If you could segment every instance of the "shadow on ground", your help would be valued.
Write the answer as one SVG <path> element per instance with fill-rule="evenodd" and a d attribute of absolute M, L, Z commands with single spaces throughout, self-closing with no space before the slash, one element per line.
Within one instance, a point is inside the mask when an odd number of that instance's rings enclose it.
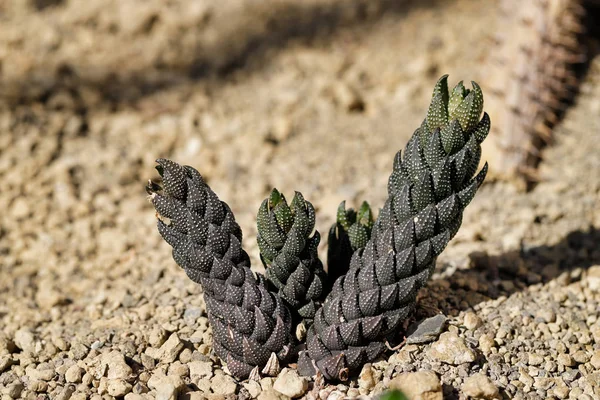
<path fill-rule="evenodd" d="M 471 268 L 457 271 L 449 277 L 432 280 L 420 295 L 415 318 L 419 319 L 434 315 L 439 312 L 449 315 L 456 315 L 461 311 L 467 310 L 482 302 L 496 299 L 502 296 L 509 296 L 517 292 L 526 290 L 529 286 L 550 281 L 557 278 L 561 280 L 561 286 L 580 280 L 583 270 L 600 263 L 600 250 L 597 245 L 600 241 L 600 230 L 592 226 L 586 231 L 578 230 L 570 233 L 558 243 L 514 251 L 495 256 L 490 256 L 483 252 L 470 254 Z"/>
<path fill-rule="evenodd" d="M 52 94 L 62 90 L 69 92 L 75 100 L 81 100 L 80 89 L 84 88 L 99 93 L 103 101 L 111 104 L 132 103 L 141 98 L 171 87 L 210 78 L 222 79 L 241 69 L 252 72 L 266 66 L 274 53 L 288 46 L 291 40 L 302 40 L 309 43 L 318 38 L 329 38 L 343 28 L 359 26 L 366 30 L 384 17 L 391 16 L 400 20 L 414 8 L 435 7 L 440 0 L 354 0 L 320 4 L 290 3 L 270 6 L 265 21 L 258 21 L 267 28 L 256 32 L 244 32 L 244 27 L 227 29 L 236 35 L 223 35 L 208 47 L 196 48 L 196 55 L 189 60 L 162 67 L 149 65 L 137 70 L 127 66 L 114 70 L 108 66 L 96 65 L 96 78 L 80 73 L 77 65 L 62 64 L 56 71 L 44 71 L 44 65 L 34 66 L 33 71 L 26 79 L 18 82 L 0 82 L 0 92 L 12 94 L 9 103 L 16 105 L 34 102 L 46 102 Z M 177 42 L 177 37 L 172 37 L 167 42 Z M 140 67 L 132 63 L 135 68 Z"/>

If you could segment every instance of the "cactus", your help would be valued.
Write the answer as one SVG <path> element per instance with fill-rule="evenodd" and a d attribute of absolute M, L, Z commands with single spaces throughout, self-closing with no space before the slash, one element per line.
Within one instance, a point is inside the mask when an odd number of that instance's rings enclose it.
<path fill-rule="evenodd" d="M 388 197 L 375 222 L 368 204 L 364 202 L 357 212 L 341 204 L 329 240 L 330 274 L 326 276 L 318 256 L 319 233 L 313 233 L 315 217 L 314 207 L 297 192 L 289 205 L 283 195 L 275 189 L 261 205 L 258 214 L 258 243 L 267 278 L 251 272 L 248 256 L 241 247 L 242 233 L 229 207 L 217 197 L 194 168 L 163 159 L 157 160 L 163 186 L 150 182 L 147 189 L 159 217 L 158 231 L 173 248 L 173 257 L 191 279 L 203 286 L 210 323 L 213 327 L 213 347 L 217 355 L 226 362 L 231 373 L 240 379 L 274 371 L 279 364 L 295 360 L 297 346 L 293 339 L 294 319 L 307 321 L 306 349 L 299 353 L 298 366 L 303 374 L 313 374 L 319 371 L 328 380 L 345 380 L 365 363 L 373 361 L 385 351 L 387 340 L 393 340 L 415 306 L 417 291 L 427 282 L 435 267 L 436 259 L 459 229 L 464 209 L 470 202 L 486 176 L 487 164 L 477 173 L 481 155 L 481 145 L 491 126 L 487 113 L 480 119 L 483 107 L 483 93 L 474 81 L 470 90 L 460 83 L 449 92 L 445 75 L 436 84 L 426 118 L 410 139 L 403 153 L 396 154 L 388 184 Z"/>

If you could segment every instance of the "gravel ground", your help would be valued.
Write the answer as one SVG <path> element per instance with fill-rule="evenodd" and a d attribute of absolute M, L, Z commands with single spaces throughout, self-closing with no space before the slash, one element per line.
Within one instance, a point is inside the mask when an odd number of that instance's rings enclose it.
<path fill-rule="evenodd" d="M 557 130 L 557 143 L 546 152 L 540 183 L 531 193 L 521 193 L 508 183 L 486 183 L 467 210 L 461 231 L 438 260 L 437 274 L 421 292 L 414 323 L 443 313 L 420 327 L 405 346 L 366 368 L 350 384 L 333 386 L 299 377 L 293 368 L 283 370 L 278 377 L 239 383 L 231 378 L 211 353 L 211 333 L 200 291 L 171 260 L 169 247 L 156 233 L 154 213 L 142 190 L 147 178 L 157 179 L 153 159 L 166 156 L 198 168 L 221 198 L 230 204 L 245 234 L 244 245 L 259 271 L 254 222 L 259 204 L 273 186 L 287 194 L 299 189 L 317 208 L 319 231 L 326 232 L 342 199 L 355 206 L 365 199 L 376 207 L 382 205 L 393 156 L 419 124 L 428 103 L 431 87 L 440 75 L 449 72 L 451 81 L 482 79 L 488 46 L 481 38 L 494 25 L 495 2 L 470 1 L 392 1 L 276 0 L 268 4 L 238 0 L 217 6 L 211 2 L 146 0 L 108 1 L 13 0 L 0 3 L 0 210 L 0 393 L 1 399 L 127 399 L 318 398 L 373 397 L 390 387 L 402 388 L 416 398 L 600 399 L 600 158 L 600 57 L 593 60 L 579 97 Z"/>

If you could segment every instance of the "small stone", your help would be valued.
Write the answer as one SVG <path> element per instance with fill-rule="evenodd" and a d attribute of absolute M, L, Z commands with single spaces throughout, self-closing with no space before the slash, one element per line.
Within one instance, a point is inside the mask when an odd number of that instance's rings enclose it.
<path fill-rule="evenodd" d="M 556 320 L 556 313 L 552 310 L 547 308 L 543 308 L 536 313 L 536 316 L 542 320 L 543 322 L 550 323 L 554 323 Z"/>
<path fill-rule="evenodd" d="M 122 379 L 111 379 L 108 381 L 107 392 L 108 394 L 115 397 L 123 396 L 131 391 L 132 385 Z"/>
<path fill-rule="evenodd" d="M 279 393 L 272 389 L 268 389 L 270 390 L 262 391 L 257 398 L 259 400 L 281 400 L 288 399 L 290 398 L 285 396 Z"/>
<path fill-rule="evenodd" d="M 156 387 L 156 400 L 176 400 L 178 391 L 175 385 L 169 381 L 163 380 Z"/>
<path fill-rule="evenodd" d="M 201 392 L 208 393 L 210 392 L 210 388 L 211 384 L 210 380 L 206 378 L 202 378 L 204 379 L 199 379 L 196 383 L 196 385 Z"/>
<path fill-rule="evenodd" d="M 567 367 L 571 367 L 575 365 L 575 363 L 571 356 L 568 354 L 559 354 L 557 358 L 557 360 L 558 364 Z"/>
<path fill-rule="evenodd" d="M 573 359 L 575 362 L 583 364 L 584 363 L 588 362 L 590 358 L 589 354 L 587 352 L 580 350 L 578 351 L 576 351 L 573 355 Z"/>
<path fill-rule="evenodd" d="M 128 394 L 124 396 L 124 400 L 146 400 L 146 398 L 140 394 L 134 393 L 128 393 Z"/>
<path fill-rule="evenodd" d="M 447 319 L 445 315 L 439 314 L 416 323 L 410 326 L 407 333 L 408 334 L 406 342 L 408 344 L 422 344 L 431 342 L 437 339 L 445 327 Z"/>
<path fill-rule="evenodd" d="M 184 344 L 178 337 L 177 333 L 173 333 L 169 338 L 160 348 L 160 357 L 161 361 L 168 363 L 174 362 L 183 348 Z"/>
<path fill-rule="evenodd" d="M 544 357 L 538 354 L 534 353 L 530 353 L 528 356 L 528 364 L 536 366 L 541 364 L 544 363 Z"/>
<path fill-rule="evenodd" d="M 272 389 L 275 379 L 276 378 L 266 377 L 261 379 L 260 380 L 259 382 L 263 391 L 268 391 L 266 390 Z"/>
<path fill-rule="evenodd" d="M 469 363 L 475 361 L 475 355 L 472 350 L 468 347 L 462 338 L 458 337 L 456 333 L 446 332 L 440 336 L 440 339 L 432 345 L 429 351 L 429 356 L 432 358 L 451 365 L 456 365 L 464 363 Z"/>
<path fill-rule="evenodd" d="M 278 392 L 292 398 L 296 398 L 300 397 L 307 391 L 308 387 L 308 382 L 306 378 L 300 376 L 296 370 L 284 368 L 277 378 L 273 386 L 273 389 Z"/>
<path fill-rule="evenodd" d="M 590 267 L 587 272 L 587 279 L 588 287 L 593 291 L 600 291 L 600 265 L 596 265 Z"/>
<path fill-rule="evenodd" d="M 65 374 L 65 380 L 68 382 L 73 383 L 77 383 L 81 381 L 83 374 L 84 370 L 77 365 L 75 364 L 70 367 L 67 370 Z"/>
<path fill-rule="evenodd" d="M 12 215 L 13 218 L 18 219 L 22 219 L 28 216 L 30 212 L 30 210 L 28 202 L 22 197 L 18 197 L 14 202 L 12 206 L 11 211 L 8 215 Z"/>
<path fill-rule="evenodd" d="M 212 363 L 205 361 L 193 361 L 188 364 L 190 377 L 196 376 L 202 378 L 204 377 L 211 378 L 213 375 Z"/>
<path fill-rule="evenodd" d="M 24 388 L 23 384 L 19 381 L 12 383 L 5 387 L 1 389 L 0 388 L 0 393 L 9 397 L 9 398 L 16 399 L 20 398 L 22 392 Z M 2 398 L 4 399 L 3 395 Z"/>
<path fill-rule="evenodd" d="M 442 400 L 443 398 L 442 387 L 440 381 L 435 372 L 424 370 L 422 371 L 405 373 L 398 376 L 390 381 L 389 386 L 390 389 L 397 389 L 403 391 L 408 398 L 412 400 Z"/>
<path fill-rule="evenodd" d="M 214 393 L 224 395 L 231 395 L 235 394 L 237 387 L 236 383 L 232 377 L 228 375 L 223 374 L 219 374 L 212 378 L 211 383 L 211 388 Z"/>
<path fill-rule="evenodd" d="M 0 356 L 0 374 L 10 367 L 12 364 L 12 357 L 8 355 L 2 355 L 4 356 Z"/>
<path fill-rule="evenodd" d="M 72 396 L 75 391 L 75 389 L 74 385 L 66 385 L 54 399 L 55 400 L 69 400 L 73 397 Z"/>
<path fill-rule="evenodd" d="M 107 373 L 107 379 L 120 379 L 127 380 L 133 371 L 125 361 L 123 354 L 117 351 L 112 351 L 103 355 L 101 361 L 101 369 L 106 367 Z"/>
<path fill-rule="evenodd" d="M 564 399 L 568 397 L 571 390 L 570 389 L 561 378 L 556 378 L 555 382 L 555 386 L 552 389 L 552 391 L 555 396 L 560 399 Z"/>
<path fill-rule="evenodd" d="M 345 393 L 344 393 L 340 391 L 336 390 L 332 392 L 331 392 L 327 398 L 327 400 L 344 400 L 346 397 Z"/>
<path fill-rule="evenodd" d="M 188 308 L 184 311 L 184 315 L 183 316 L 186 321 L 190 323 L 195 323 L 197 319 L 201 317 L 203 312 L 202 313 L 202 309 L 195 307 L 197 308 Z"/>
<path fill-rule="evenodd" d="M 590 363 L 596 370 L 600 370 L 600 350 L 596 350 L 593 354 L 590 360 Z M 1 367 L 0 370 L 1 372 Z"/>
<path fill-rule="evenodd" d="M 258 397 L 262 390 L 260 385 L 258 382 L 254 381 L 249 381 L 242 384 L 243 386 L 248 392 L 252 398 L 254 398 Z"/>
<path fill-rule="evenodd" d="M 373 373 L 373 370 L 370 363 L 364 365 L 359 376 L 358 383 L 360 388 L 368 390 L 374 387 L 376 383 Z"/>
<path fill-rule="evenodd" d="M 31 331 L 25 328 L 22 328 L 15 332 L 14 338 L 14 342 L 17 347 L 22 350 L 31 352 L 35 352 L 35 345 L 34 336 Z"/>
<path fill-rule="evenodd" d="M 474 330 L 481 326 L 482 325 L 482 321 L 481 320 L 475 313 L 471 312 L 467 312 L 464 317 L 464 326 L 469 330 Z"/>
<path fill-rule="evenodd" d="M 498 399 L 499 397 L 499 390 L 494 384 L 489 377 L 483 374 L 476 374 L 471 376 L 465 380 L 461 388 L 464 394 L 469 397 L 479 399 L 487 399 L 485 400 Z"/>
<path fill-rule="evenodd" d="M 484 355 L 486 355 L 490 354 L 492 348 L 496 346 L 495 340 L 492 336 L 488 334 L 483 334 L 479 339 L 479 346 Z"/>
<path fill-rule="evenodd" d="M 562 377 L 564 381 L 568 382 L 572 382 L 578 377 L 580 373 L 578 369 L 567 369 L 566 371 L 562 373 L 561 377 Z"/>
<path fill-rule="evenodd" d="M 85 358 L 88 354 L 89 352 L 89 348 L 85 345 L 79 341 L 75 341 L 71 346 L 69 352 L 69 358 L 73 359 L 74 360 L 81 360 Z"/>
<path fill-rule="evenodd" d="M 26 367 L 26 374 L 31 380 L 50 381 L 55 377 L 55 371 L 53 367 L 47 364 L 40 364 L 34 369 L 33 365 Z"/>

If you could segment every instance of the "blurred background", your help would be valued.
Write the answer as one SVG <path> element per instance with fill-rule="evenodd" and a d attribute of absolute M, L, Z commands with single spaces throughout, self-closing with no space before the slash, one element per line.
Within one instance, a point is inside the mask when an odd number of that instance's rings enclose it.
<path fill-rule="evenodd" d="M 365 199 L 377 210 L 383 205 L 393 158 L 424 118 L 434 84 L 441 75 L 450 73 L 450 83 L 477 81 L 485 87 L 486 76 L 492 69 L 497 33 L 511 30 L 501 20 L 499 1 L 457 0 L 230 0 L 226 2 L 186 0 L 0 0 L 0 308 L 0 325 L 7 338 L 24 329 L 52 344 L 55 337 L 84 344 L 88 348 L 97 341 L 110 342 L 136 329 L 135 322 L 182 330 L 186 308 L 202 307 L 198 289 L 170 259 L 170 250 L 156 232 L 154 212 L 143 191 L 147 179 L 158 179 L 153 160 L 162 156 L 197 168 L 220 198 L 230 205 L 244 231 L 244 244 L 257 270 L 261 269 L 256 242 L 255 216 L 260 204 L 274 186 L 290 198 L 297 189 L 317 208 L 317 227 L 324 239 L 342 199 L 355 208 Z M 505 278 L 482 271 L 468 277 L 486 283 L 486 289 L 452 280 L 461 290 L 475 292 L 489 300 L 559 276 L 565 269 L 586 268 L 600 261 L 595 232 L 600 227 L 599 198 L 600 60 L 590 56 L 576 86 L 580 95 L 555 129 L 556 145 L 550 148 L 540 169 L 541 183 L 530 194 L 519 191 L 509 182 L 488 183 L 467 211 L 462 231 L 441 258 L 440 276 L 450 277 L 470 267 L 469 255 L 476 251 L 521 259 L 526 267 L 509 272 L 522 278 L 513 287 L 498 285 Z M 52 361 L 61 350 L 59 346 L 45 354 L 43 342 L 32 363 Z M 144 351 L 147 344 L 136 343 L 124 351 L 130 358 Z"/>

